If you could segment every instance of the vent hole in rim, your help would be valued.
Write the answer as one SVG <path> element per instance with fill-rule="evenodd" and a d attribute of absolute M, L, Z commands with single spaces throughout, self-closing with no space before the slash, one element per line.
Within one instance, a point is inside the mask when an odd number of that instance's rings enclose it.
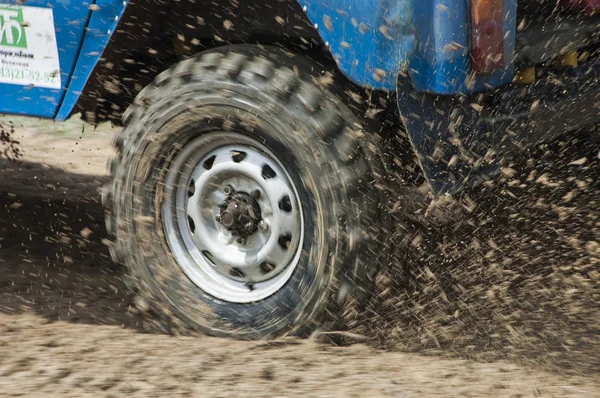
<path fill-rule="evenodd" d="M 203 167 L 207 170 L 209 170 L 213 167 L 216 157 L 216 155 L 214 155 L 209 158 L 203 163 Z"/>
<path fill-rule="evenodd" d="M 292 204 L 289 196 L 284 196 L 279 202 L 279 209 L 283 211 L 288 213 L 292 211 Z"/>
<path fill-rule="evenodd" d="M 235 163 L 239 163 L 244 160 L 247 156 L 247 153 L 242 151 L 232 151 L 231 154 L 232 159 Z"/>
<path fill-rule="evenodd" d="M 292 235 L 290 234 L 284 234 L 286 235 L 281 235 L 278 239 L 278 243 L 279 245 L 282 249 L 287 251 L 288 249 L 292 239 Z"/>
<path fill-rule="evenodd" d="M 273 271 L 276 267 L 274 264 L 267 262 L 263 262 L 260 266 L 260 270 L 263 274 L 267 274 Z"/>
<path fill-rule="evenodd" d="M 277 174 L 276 173 L 269 165 L 263 165 L 262 170 L 262 177 L 265 179 L 270 179 L 276 177 Z"/>

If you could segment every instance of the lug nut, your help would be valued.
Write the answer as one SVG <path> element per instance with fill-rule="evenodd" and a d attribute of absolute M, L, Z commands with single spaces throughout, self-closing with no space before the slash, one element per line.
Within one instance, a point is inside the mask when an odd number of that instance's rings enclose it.
<path fill-rule="evenodd" d="M 237 238 L 237 243 L 242 246 L 246 245 L 247 241 L 248 240 L 244 237 L 241 237 Z"/>
<path fill-rule="evenodd" d="M 216 214 L 218 215 L 215 215 L 215 220 L 218 224 L 219 223 L 221 222 L 221 218 L 220 214 Z"/>
<path fill-rule="evenodd" d="M 254 199 L 259 199 L 261 197 L 261 193 L 260 190 L 257 189 L 253 191 L 251 195 Z"/>
<path fill-rule="evenodd" d="M 223 187 L 223 191 L 226 195 L 230 195 L 234 193 L 234 190 L 232 186 L 231 185 L 227 185 Z"/>
<path fill-rule="evenodd" d="M 259 229 L 263 232 L 264 232 L 268 231 L 269 227 L 269 225 L 263 220 L 261 220 L 258 225 Z"/>

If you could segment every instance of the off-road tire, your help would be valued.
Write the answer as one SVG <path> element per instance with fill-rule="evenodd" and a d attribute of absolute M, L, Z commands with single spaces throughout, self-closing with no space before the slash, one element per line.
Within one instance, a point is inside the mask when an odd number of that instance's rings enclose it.
<path fill-rule="evenodd" d="M 199 330 L 212 335 L 242 338 L 270 338 L 286 334 L 305 335 L 318 327 L 330 330 L 352 322 L 361 303 L 368 294 L 382 258 L 387 256 L 382 249 L 383 215 L 380 192 L 376 187 L 374 176 L 381 175 L 382 167 L 375 145 L 346 105 L 328 89 L 326 79 L 318 80 L 322 70 L 309 59 L 275 48 L 242 45 L 224 47 L 206 52 L 182 62 L 161 74 L 139 94 L 123 118 L 124 128 L 115 141 L 118 154 L 110 165 L 111 180 L 103 194 L 108 232 L 112 237 L 111 253 L 114 260 L 128 267 L 128 284 L 170 330 L 187 331 Z M 267 146 L 282 159 L 300 193 L 306 231 L 300 261 L 290 280 L 276 293 L 258 302 L 239 304 L 222 301 L 203 292 L 186 277 L 170 252 L 161 224 L 161 182 L 172 158 L 196 133 L 225 128 L 247 134 Z"/>

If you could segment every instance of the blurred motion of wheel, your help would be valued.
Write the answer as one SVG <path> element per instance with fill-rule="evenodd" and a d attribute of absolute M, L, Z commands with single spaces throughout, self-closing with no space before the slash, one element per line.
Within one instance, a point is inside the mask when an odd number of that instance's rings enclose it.
<path fill-rule="evenodd" d="M 338 327 L 345 316 L 351 315 L 372 283 L 382 251 L 378 239 L 381 218 L 380 193 L 374 188 L 373 176 L 380 174 L 380 158 L 366 149 L 369 137 L 361 131 L 354 114 L 333 94 L 318 85 L 312 60 L 292 56 L 279 49 L 250 46 L 228 46 L 188 59 L 159 75 L 155 81 L 141 92 L 124 117 L 125 126 L 117 142 L 118 155 L 111 165 L 113 180 L 103 196 L 107 211 L 107 228 L 116 241 L 111 249 L 114 259 L 128 266 L 132 287 L 167 324 L 183 330 L 201 330 L 213 335 L 247 338 L 267 338 L 286 334 L 305 335 L 320 325 L 326 328 Z"/>

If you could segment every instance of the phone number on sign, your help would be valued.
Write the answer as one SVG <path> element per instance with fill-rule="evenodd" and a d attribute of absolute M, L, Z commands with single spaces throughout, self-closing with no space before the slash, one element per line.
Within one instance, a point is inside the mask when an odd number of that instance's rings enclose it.
<path fill-rule="evenodd" d="M 49 84 L 54 83 L 59 84 L 59 76 L 58 72 L 53 73 L 34 71 L 26 69 L 3 66 L 0 69 L 0 78 L 5 81 L 18 82 L 26 84 L 42 84 L 40 83 Z"/>

